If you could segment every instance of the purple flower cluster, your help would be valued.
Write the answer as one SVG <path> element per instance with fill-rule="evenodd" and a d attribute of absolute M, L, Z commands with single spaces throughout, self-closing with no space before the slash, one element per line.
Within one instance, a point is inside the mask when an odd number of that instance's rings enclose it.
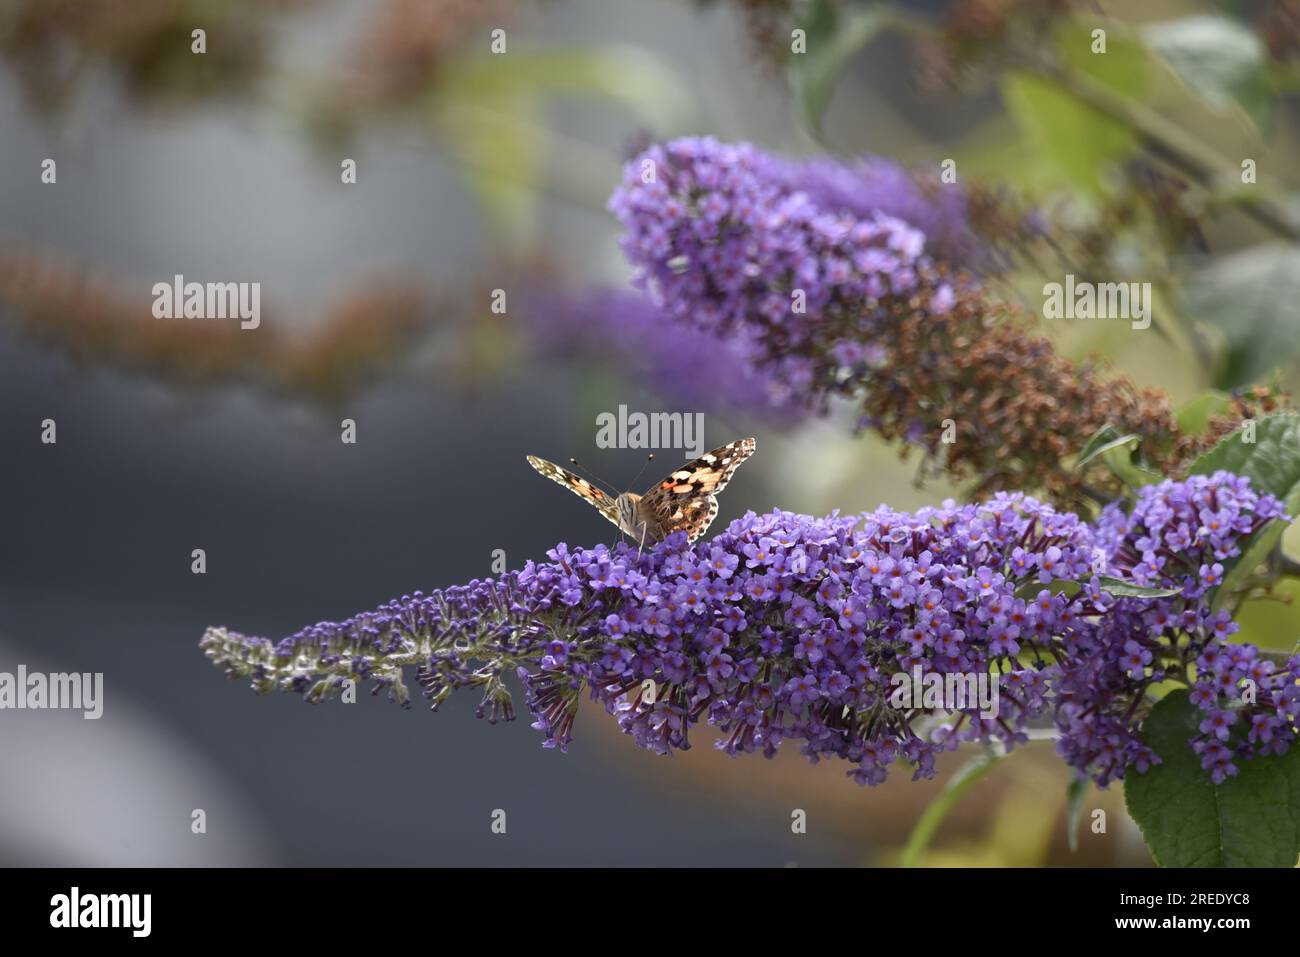
<path fill-rule="evenodd" d="M 254 690 L 262 694 L 278 691 L 299 693 L 315 704 L 365 680 L 374 680 L 372 695 L 387 689 L 389 699 L 409 708 L 409 692 L 402 679 L 404 667 L 416 665 L 416 679 L 435 710 L 457 688 L 478 687 L 484 691 L 478 714 L 491 720 L 515 718 L 509 693 L 500 680 L 505 665 L 483 667 L 485 661 L 505 662 L 537 656 L 547 637 L 533 621 L 538 608 L 520 591 L 516 572 L 497 580 L 479 580 L 426 594 L 417 591 L 342 622 L 320 622 L 274 643 L 221 628 L 209 628 L 200 643 L 206 655 L 230 677 L 248 677 Z"/>
<path fill-rule="evenodd" d="M 1103 781 L 1120 775 L 1128 762 L 1144 769 L 1151 756 L 1137 738 L 1138 713 L 1124 702 L 1140 702 L 1149 685 L 1171 678 L 1193 685 L 1191 697 L 1203 716 L 1198 735 L 1191 743 L 1216 783 L 1238 772 L 1234 760 L 1258 753 L 1283 753 L 1296 738 L 1296 719 L 1300 717 L 1300 655 L 1280 663 L 1264 659 L 1254 646 L 1223 641 L 1239 629 L 1226 610 L 1212 611 L 1212 599 L 1229 566 L 1242 555 L 1242 543 L 1273 520 L 1283 518 L 1283 506 L 1274 496 L 1254 494 L 1247 479 L 1225 472 L 1143 487 L 1130 514 L 1112 504 L 1097 521 L 1097 535 L 1114 571 L 1137 585 L 1178 590 L 1176 596 L 1154 601 L 1120 600 L 1108 613 L 1111 624 L 1061 677 L 1061 752 L 1072 765 L 1091 768 Z"/>
<path fill-rule="evenodd" d="M 1001 272 L 1010 265 L 1006 252 L 991 244 L 973 228 L 971 196 L 958 185 L 942 183 L 938 176 L 925 178 L 881 157 L 870 156 L 847 161 L 818 156 L 774 162 L 773 173 L 790 192 L 803 192 L 819 209 L 842 212 L 866 221 L 879 213 L 905 222 L 924 233 L 926 251 L 934 260 L 982 274 Z M 1032 234 L 1043 228 L 1032 214 L 1022 223 L 1016 223 L 1017 231 Z"/>
<path fill-rule="evenodd" d="M 917 175 L 875 156 L 845 163 L 823 157 L 783 161 L 747 146 L 727 147 L 710 140 L 682 140 L 649 150 L 628 167 L 627 179 L 611 204 L 641 237 L 624 242 L 639 269 L 655 259 L 669 278 L 654 298 L 631 291 L 600 291 L 580 296 L 543 293 L 524 315 L 535 343 L 548 354 L 614 356 L 664 398 L 763 415 L 768 420 L 789 421 L 817 404 L 806 387 L 831 388 L 845 369 L 865 370 L 877 352 L 847 338 L 832 344 L 830 360 L 775 354 L 781 343 L 755 346 L 752 318 L 779 323 L 807 345 L 815 336 L 798 332 L 857 307 L 855 297 L 905 293 L 917 287 L 912 270 L 929 259 L 982 272 L 999 268 L 1000 252 L 971 229 L 965 190 Z M 747 256 L 751 247 L 762 253 L 746 263 L 743 291 L 727 273 L 726 257 Z M 656 183 L 644 184 L 641 177 L 646 159 L 656 163 Z M 734 293 L 731 309 L 714 293 L 726 287 Z M 693 268 L 681 257 L 689 248 L 700 255 Z M 718 228 L 709 229 L 679 220 L 703 218 Z M 823 253 L 831 257 L 824 271 L 811 265 Z M 791 296 L 795 287 L 811 294 L 797 304 Z M 684 266 L 695 278 L 679 282 Z M 701 306 L 701 281 L 708 292 Z M 689 170 L 679 164 L 689 154 Z M 724 177 L 724 165 L 737 163 Z"/>
<path fill-rule="evenodd" d="M 784 739 L 799 740 L 807 757 L 840 756 L 856 765 L 852 773 L 862 783 L 878 783 L 896 757 L 908 758 L 920 776 L 932 774 L 935 754 L 967 739 L 1020 741 L 1026 721 L 1040 710 L 1046 686 L 1039 671 L 1017 660 L 1062 622 L 1080 620 L 1094 609 L 1094 593 L 1067 598 L 1043 586 L 1032 600 L 1016 596 L 1017 584 L 1086 574 L 1092 555 L 1087 528 L 1076 519 L 1021 496 L 1003 496 L 986 505 L 927 509 L 912 515 L 883 508 L 860 518 L 835 516 L 820 519 L 779 511 L 740 519 L 711 541 L 690 546 L 680 534 L 638 558 L 635 548 L 555 549 L 548 563 L 526 566 L 519 578 L 556 601 L 589 610 L 592 618 L 544 657 L 537 673 L 520 672 L 550 744 L 568 745 L 568 721 L 583 684 L 641 745 L 661 753 L 689 747 L 689 729 L 703 719 L 721 732 L 718 746 L 731 753 L 759 751 L 770 757 Z M 984 717 L 973 702 L 943 720 L 919 707 L 892 706 L 893 675 L 914 670 L 941 675 L 998 674 L 1002 680 L 1000 713 Z"/>
<path fill-rule="evenodd" d="M 1134 765 L 1141 771 L 1157 760 L 1137 738 L 1151 684 L 1174 677 L 1191 684 L 1206 721 L 1194 745 L 1216 780 L 1234 772 L 1231 759 L 1285 748 L 1296 738 L 1298 656 L 1276 669 L 1252 647 L 1222 641 L 1236 629 L 1227 614 L 1208 610 L 1212 588 L 1245 539 L 1282 512 L 1277 500 L 1252 493 L 1244 479 L 1222 473 L 1146 488 L 1130 516 L 1111 508 L 1095 526 L 1020 494 L 999 494 L 985 504 L 921 509 L 912 515 L 883 507 L 860 517 L 747 514 L 712 539 L 690 545 L 680 533 L 643 552 L 630 545 L 555 550 L 502 579 L 408 597 L 344 623 L 316 625 L 277 644 L 211 628 L 202 643 L 210 658 L 261 691 L 294 689 L 316 700 L 349 679 L 371 677 L 402 701 L 401 668 L 418 664 L 417 680 L 435 707 L 459 686 L 483 689 L 482 713 L 512 717 L 504 676 L 517 673 L 547 746 L 566 748 L 584 688 L 642 746 L 664 754 L 688 747 L 694 726 L 712 724 L 724 751 L 772 755 L 785 739 L 797 740 L 808 758 L 843 757 L 860 783 L 879 783 L 895 760 L 906 759 L 919 777 L 933 774 L 935 756 L 965 740 L 1015 746 L 1030 729 L 1056 723 L 1065 760 L 1104 785 Z M 901 678 L 996 679 L 998 704 L 897 698 Z M 1105 573 L 1166 589 L 1118 598 Z M 1250 679 L 1259 691 L 1243 709 L 1238 692 Z"/>
<path fill-rule="evenodd" d="M 608 205 L 624 225 L 623 249 L 637 272 L 636 283 L 673 319 L 738 344 L 748 364 L 767 379 L 773 401 L 824 403 L 828 395 L 846 389 L 864 357 L 834 348 L 848 342 L 856 350 L 887 334 L 885 301 L 924 300 L 926 308 L 940 315 L 953 305 L 952 286 L 938 280 L 922 229 L 884 211 L 892 205 L 890 192 L 854 191 L 853 179 L 867 185 L 862 168 L 838 166 L 827 160 L 801 162 L 778 159 L 747 144 L 727 145 L 708 138 L 687 138 L 652 147 L 630 162 Z M 915 190 L 897 196 L 910 211 L 918 208 Z"/>

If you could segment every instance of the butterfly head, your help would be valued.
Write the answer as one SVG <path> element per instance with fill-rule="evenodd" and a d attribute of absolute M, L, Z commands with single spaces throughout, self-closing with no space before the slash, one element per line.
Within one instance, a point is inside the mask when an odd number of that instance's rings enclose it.
<path fill-rule="evenodd" d="M 626 533 L 635 537 L 639 537 L 644 534 L 645 519 L 640 513 L 639 502 L 643 496 L 630 492 L 624 492 L 617 497 L 615 504 L 619 526 Z"/>

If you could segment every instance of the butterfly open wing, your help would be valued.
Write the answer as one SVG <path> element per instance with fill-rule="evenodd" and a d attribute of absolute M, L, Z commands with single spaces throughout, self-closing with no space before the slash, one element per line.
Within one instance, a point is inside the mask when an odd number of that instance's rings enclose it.
<path fill-rule="evenodd" d="M 638 506 L 654 518 L 665 536 L 675 531 L 684 531 L 692 542 L 705 533 L 719 511 L 716 495 L 724 489 L 737 469 L 757 448 L 753 437 L 735 441 L 714 450 L 674 471 L 645 493 Z"/>
<path fill-rule="evenodd" d="M 618 515 L 614 499 L 606 493 L 583 478 L 570 471 L 543 459 L 528 455 L 527 460 L 531 466 L 541 474 L 565 487 L 591 504 L 606 518 L 618 527 Z"/>

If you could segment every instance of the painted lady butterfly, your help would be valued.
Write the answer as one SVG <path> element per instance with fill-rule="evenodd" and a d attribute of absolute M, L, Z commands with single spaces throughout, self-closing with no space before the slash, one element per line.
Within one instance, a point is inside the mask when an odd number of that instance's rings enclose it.
<path fill-rule="evenodd" d="M 755 438 L 745 438 L 718 448 L 672 472 L 642 495 L 626 492 L 614 498 L 571 471 L 534 456 L 528 456 L 527 461 L 541 474 L 566 487 L 590 503 L 622 531 L 643 545 L 661 541 L 674 531 L 684 531 L 692 543 L 703 534 L 716 516 L 718 509 L 716 495 L 723 490 L 735 471 L 756 449 Z"/>

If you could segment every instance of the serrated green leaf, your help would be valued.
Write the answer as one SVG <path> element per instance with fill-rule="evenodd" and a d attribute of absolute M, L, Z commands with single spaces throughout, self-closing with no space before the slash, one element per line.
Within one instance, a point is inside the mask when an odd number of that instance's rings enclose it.
<path fill-rule="evenodd" d="M 1270 493 L 1290 505 L 1289 497 L 1295 494 L 1300 486 L 1300 412 L 1280 412 L 1263 416 L 1254 421 L 1254 442 L 1244 441 L 1244 425 L 1223 439 L 1192 462 L 1188 469 L 1188 475 L 1208 475 L 1223 470 L 1249 478 L 1254 491 Z"/>
<path fill-rule="evenodd" d="M 1244 442 L 1244 425 L 1229 436 L 1224 437 L 1191 464 L 1187 471 L 1188 475 L 1210 475 L 1221 470 L 1247 477 L 1256 491 L 1276 495 L 1290 506 L 1290 498 L 1300 485 L 1300 412 L 1275 412 L 1255 419 L 1255 442 Z"/>
<path fill-rule="evenodd" d="M 1142 739 L 1163 761 L 1143 774 L 1130 766 L 1125 777 L 1125 802 L 1158 865 L 1169 867 L 1294 867 L 1300 857 L 1300 748 L 1292 748 L 1287 754 L 1239 761 L 1240 774 L 1215 786 L 1188 742 L 1197 733 L 1198 717 L 1185 689 L 1171 693 L 1157 703 L 1143 725 Z"/>

